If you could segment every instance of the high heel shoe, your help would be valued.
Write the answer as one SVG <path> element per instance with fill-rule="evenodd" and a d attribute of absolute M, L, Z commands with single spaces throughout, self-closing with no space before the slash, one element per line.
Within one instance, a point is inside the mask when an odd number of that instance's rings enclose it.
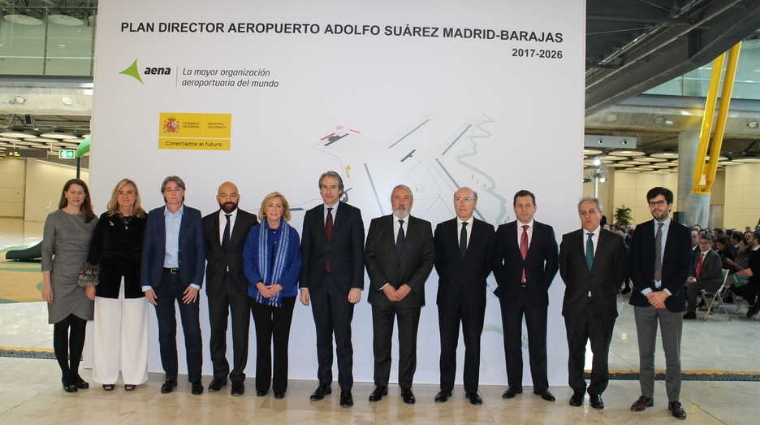
<path fill-rule="evenodd" d="M 74 393 L 78 391 L 76 384 L 73 384 L 69 382 L 64 378 L 61 380 L 64 391 L 68 392 L 69 393 Z"/>

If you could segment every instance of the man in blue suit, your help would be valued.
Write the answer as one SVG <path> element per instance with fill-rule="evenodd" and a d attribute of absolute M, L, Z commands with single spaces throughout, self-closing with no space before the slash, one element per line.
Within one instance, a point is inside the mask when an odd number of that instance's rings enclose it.
<path fill-rule="evenodd" d="M 629 303 L 634 306 L 640 361 L 640 378 L 641 396 L 631 405 L 631 410 L 637 412 L 653 406 L 654 382 L 655 375 L 654 362 L 656 336 L 659 325 L 666 362 L 666 390 L 669 402 L 668 409 L 673 417 L 684 420 L 687 415 L 679 400 L 681 383 L 680 346 L 682 333 L 683 313 L 686 309 L 685 285 L 690 272 L 691 254 L 691 242 L 689 229 L 669 217 L 673 203 L 673 192 L 666 188 L 656 187 L 649 190 L 646 197 L 653 220 L 637 225 L 631 244 L 628 265 L 634 286 Z"/>
<path fill-rule="evenodd" d="M 166 205 L 151 211 L 147 221 L 142 257 L 141 284 L 147 300 L 155 306 L 158 322 L 161 360 L 165 373 L 165 381 L 161 388 L 162 394 L 170 393 L 177 385 L 178 365 L 176 341 L 175 299 L 178 304 L 184 334 L 188 373 L 192 394 L 199 395 L 203 393 L 201 378 L 202 360 L 202 345 L 199 318 L 199 291 L 203 280 L 205 255 L 203 229 L 200 211 L 184 205 L 185 183 L 179 176 L 168 176 L 163 181 L 161 189 Z"/>

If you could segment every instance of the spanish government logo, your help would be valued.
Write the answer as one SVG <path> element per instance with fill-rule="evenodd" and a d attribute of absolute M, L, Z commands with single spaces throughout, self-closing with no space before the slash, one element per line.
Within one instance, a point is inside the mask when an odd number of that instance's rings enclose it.
<path fill-rule="evenodd" d="M 168 117 L 163 123 L 163 128 L 165 133 L 172 134 L 178 134 L 180 131 L 180 127 L 179 123 L 176 118 L 172 117 Z"/>

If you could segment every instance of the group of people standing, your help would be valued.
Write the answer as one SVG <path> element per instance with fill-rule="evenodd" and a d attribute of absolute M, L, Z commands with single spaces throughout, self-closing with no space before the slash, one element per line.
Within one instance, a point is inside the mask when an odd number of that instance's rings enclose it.
<path fill-rule="evenodd" d="M 549 288 L 558 270 L 566 284 L 563 307 L 569 350 L 569 383 L 574 392 L 569 404 L 580 407 L 587 391 L 593 408 L 604 408 L 601 397 L 609 378 L 607 359 L 617 312 L 616 295 L 626 271 L 626 255 L 621 237 L 601 228 L 602 206 L 597 198 L 584 198 L 577 204 L 582 229 L 564 235 L 558 249 L 553 228 L 534 219 L 537 208 L 535 194 L 521 189 L 512 198 L 516 221 L 495 227 L 474 217 L 478 198 L 476 191 L 463 186 L 452 197 L 456 217 L 436 225 L 411 215 L 413 191 L 403 184 L 394 187 L 390 198 L 392 214 L 372 219 L 366 239 L 360 210 L 340 200 L 345 188 L 340 174 L 329 170 L 320 176 L 318 186 L 323 202 L 306 212 L 301 235 L 288 224 L 291 216 L 288 200 L 276 191 L 264 197 L 257 216 L 237 208 L 241 197 L 235 184 L 225 181 L 217 191 L 218 210 L 206 216 L 184 204 L 186 185 L 180 177 L 168 176 L 160 187 L 166 204 L 145 214 L 135 182 L 124 178 L 114 187 L 107 211 L 96 220 L 86 183 L 73 178 L 63 188 L 59 209 L 47 216 L 43 244 L 43 298 L 48 302 L 50 323 L 54 323 L 54 350 L 61 366 L 63 387 L 70 393 L 90 386 L 78 373 L 87 320 L 94 320 L 93 379 L 111 392 L 121 374 L 127 392 L 147 381 L 147 302 L 156 307 L 161 360 L 166 377 L 160 392 L 171 393 L 177 385 L 176 304 L 182 323 L 191 393 L 202 394 L 202 350 L 198 293 L 205 278 L 211 327 L 210 348 L 214 374 L 208 391 L 219 391 L 231 380 L 231 395 L 243 395 L 251 313 L 256 331 L 256 395 L 283 398 L 287 390 L 289 334 L 296 297 L 312 310 L 316 331 L 318 388 L 309 397 L 315 402 L 331 394 L 333 349 L 337 358 L 341 407 L 353 406 L 353 353 L 351 333 L 354 305 L 361 300 L 367 271 L 372 318 L 375 387 L 368 400 L 376 403 L 388 394 L 394 321 L 398 324 L 400 396 L 407 405 L 416 402 L 412 387 L 416 364 L 416 345 L 421 308 L 425 303 L 425 283 L 434 266 L 439 277 L 437 300 L 441 347 L 439 404 L 452 396 L 456 372 L 456 352 L 461 324 L 465 348 L 463 379 L 466 398 L 475 406 L 483 403 L 478 391 L 481 336 L 485 317 L 487 278 L 493 271 L 498 286 L 494 292 L 500 301 L 508 384 L 502 398 L 511 399 L 522 393 L 522 320 L 526 322 L 534 393 L 547 401 L 555 400 L 548 386 L 546 337 Z M 681 313 L 685 308 L 684 286 L 689 270 L 689 231 L 668 216 L 673 202 L 670 190 L 656 187 L 646 194 L 653 220 L 639 226 L 632 241 L 627 265 L 634 284 L 633 303 L 641 356 L 641 396 L 630 409 L 640 411 L 652 405 L 654 372 L 654 343 L 659 321 L 666 355 L 669 408 L 675 417 L 686 418 L 679 401 Z M 586 341 L 590 340 L 594 357 L 590 386 L 582 379 Z M 232 368 L 225 355 L 228 315 L 231 319 L 233 349 Z M 95 273 L 96 279 L 81 278 Z"/>

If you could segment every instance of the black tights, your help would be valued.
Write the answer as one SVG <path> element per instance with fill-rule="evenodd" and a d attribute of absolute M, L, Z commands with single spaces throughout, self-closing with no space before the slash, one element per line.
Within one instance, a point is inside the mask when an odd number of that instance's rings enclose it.
<path fill-rule="evenodd" d="M 68 317 L 54 324 L 54 334 L 53 343 L 55 355 L 61 369 L 63 381 L 73 382 L 79 378 L 78 370 L 82 355 L 84 345 L 86 325 L 86 320 L 71 314 Z"/>

